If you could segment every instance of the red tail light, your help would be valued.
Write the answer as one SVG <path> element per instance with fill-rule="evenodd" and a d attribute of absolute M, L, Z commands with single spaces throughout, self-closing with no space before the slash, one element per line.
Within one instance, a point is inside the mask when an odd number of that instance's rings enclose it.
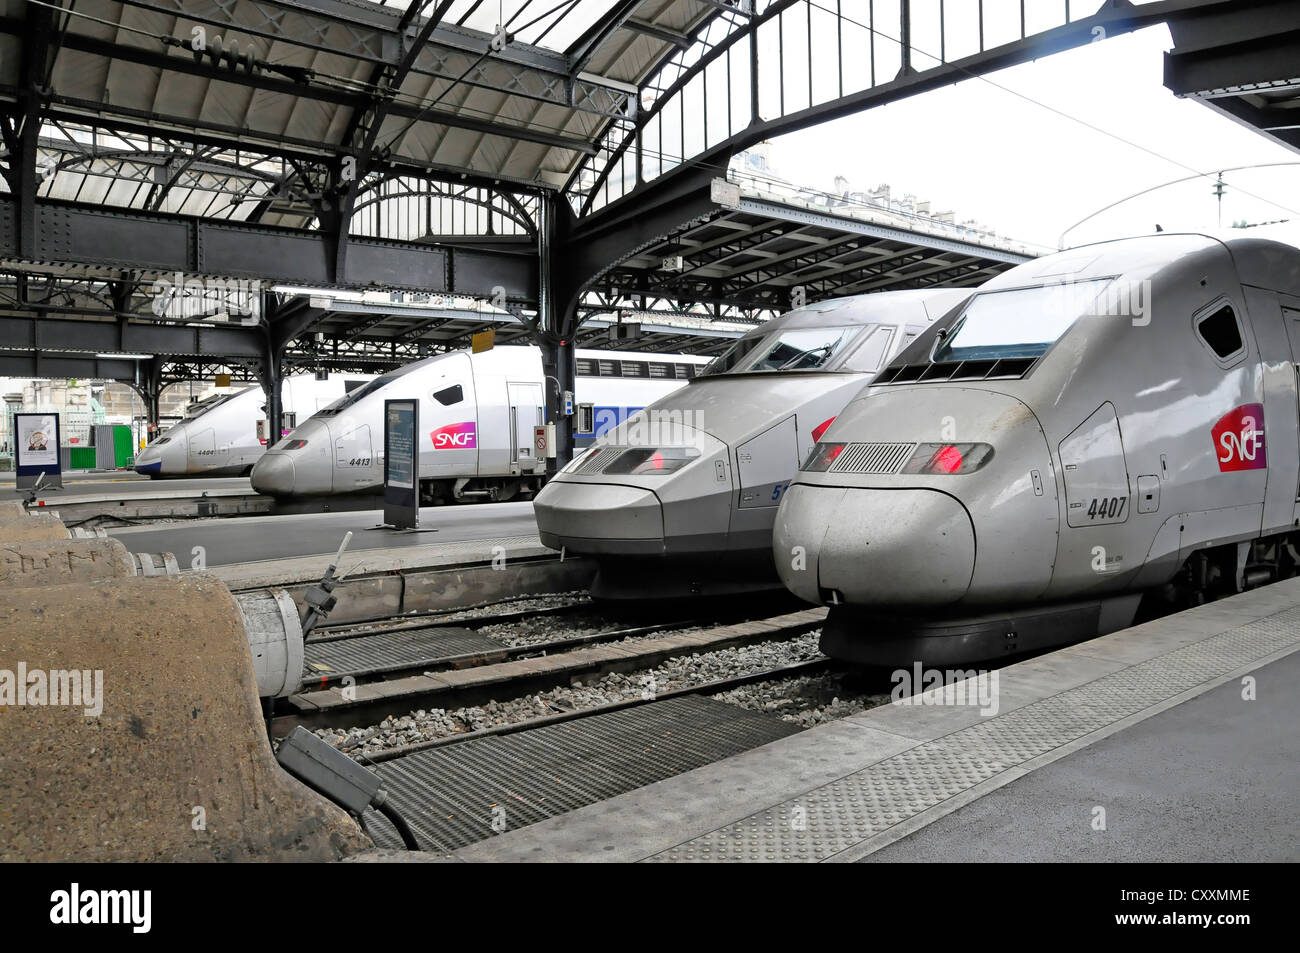
<path fill-rule="evenodd" d="M 843 451 L 847 444 L 841 443 L 817 443 L 814 447 L 809 457 L 801 469 L 811 472 L 823 472 L 827 470 Z"/>
<path fill-rule="evenodd" d="M 936 453 L 932 464 L 934 468 L 945 473 L 954 473 L 961 468 L 963 461 L 963 454 L 956 446 L 947 445 Z"/>
<path fill-rule="evenodd" d="M 821 437 L 837 417 L 833 416 L 814 428 L 811 434 L 814 442 L 819 441 Z"/>
<path fill-rule="evenodd" d="M 946 443 L 920 443 L 900 472 L 904 474 L 951 475 L 972 473 L 987 464 L 993 455 L 993 446 L 983 443 L 950 444 Z"/>

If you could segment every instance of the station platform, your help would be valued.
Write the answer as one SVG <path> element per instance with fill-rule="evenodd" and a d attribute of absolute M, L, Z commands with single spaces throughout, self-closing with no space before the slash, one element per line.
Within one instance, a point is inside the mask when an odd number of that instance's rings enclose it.
<path fill-rule="evenodd" d="M 34 506 L 43 511 L 56 512 L 67 525 L 74 526 L 93 521 L 127 521 L 264 514 L 274 510 L 274 500 L 253 491 L 247 477 L 204 477 L 154 481 L 133 473 L 103 472 L 98 479 L 82 476 L 66 480 L 62 488 L 49 488 L 38 491 Z M 26 494 L 11 483 L 0 485 L 0 499 L 23 499 Z"/>
<path fill-rule="evenodd" d="M 933 688 L 911 704 L 890 704 L 786 737 L 596 804 L 460 848 L 453 856 L 462 861 L 616 861 L 620 862 L 1010 860 L 1091 861 L 1300 860 L 1294 825 L 1294 794 L 1300 787 L 1300 745 L 1294 731 L 1300 706 L 1294 686 L 1300 659 L 1300 578 L 1275 584 L 1002 668 L 993 694 L 963 705 Z"/>
<path fill-rule="evenodd" d="M 347 531 L 354 534 L 348 548 L 349 553 L 377 550 L 443 549 L 448 543 L 523 536 L 536 540 L 537 530 L 531 501 L 422 507 L 419 532 L 401 532 L 380 527 L 382 510 L 243 517 L 208 521 L 119 528 L 107 531 L 111 537 L 119 540 L 133 553 L 173 552 L 183 568 L 189 568 L 194 547 L 202 547 L 207 568 L 334 555 Z"/>
<path fill-rule="evenodd" d="M 47 490 L 37 495 L 51 507 L 68 500 L 99 499 L 148 495 L 196 496 L 204 492 L 229 491 L 253 493 L 248 477 L 189 477 L 153 480 L 133 471 L 76 471 L 62 474 L 63 488 Z M 10 473 L 7 480 L 0 481 L 0 499 L 22 497 L 26 491 L 19 491 Z"/>

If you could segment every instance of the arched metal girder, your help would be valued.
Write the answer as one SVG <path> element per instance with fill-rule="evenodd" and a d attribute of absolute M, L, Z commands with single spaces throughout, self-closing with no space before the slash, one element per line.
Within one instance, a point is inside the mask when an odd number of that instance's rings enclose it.
<path fill-rule="evenodd" d="M 1228 10 L 1231 0 L 1161 0 L 1136 6 L 1125 0 L 1107 0 L 1089 15 L 1078 17 L 1079 0 L 1011 4 L 964 0 L 875 0 L 867 4 L 846 0 L 755 0 L 755 15 L 724 14 L 699 26 L 689 49 L 673 51 L 644 87 L 635 125 L 630 132 L 611 124 L 597 154 L 578 165 L 565 188 L 580 219 L 626 200 L 650 207 L 664 182 L 702 166 L 714 166 L 720 175 L 731 155 L 758 142 L 1039 57 L 1178 18 Z"/>
<path fill-rule="evenodd" d="M 353 209 L 354 215 L 371 206 L 382 207 L 386 203 L 405 198 L 419 198 L 442 200 L 483 209 L 517 226 L 522 234 L 535 235 L 536 225 L 533 215 L 517 194 L 507 191 L 491 190 L 482 186 L 447 183 L 429 179 L 418 179 L 402 174 L 389 174 L 371 178 L 358 193 Z M 391 189 L 383 189 L 390 183 L 396 183 L 398 187 Z M 358 232 L 355 218 L 352 223 L 352 231 Z M 452 229 L 437 234 L 456 234 Z M 490 229 L 486 234 L 494 234 Z"/>

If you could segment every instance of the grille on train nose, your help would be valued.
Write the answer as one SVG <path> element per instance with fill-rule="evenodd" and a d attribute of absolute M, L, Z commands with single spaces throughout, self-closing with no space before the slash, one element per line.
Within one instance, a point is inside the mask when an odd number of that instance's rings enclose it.
<path fill-rule="evenodd" d="M 839 454 L 830 468 L 830 472 L 874 474 L 896 474 L 916 447 L 917 443 L 851 443 Z"/>
<path fill-rule="evenodd" d="M 614 458 L 624 451 L 627 447 L 605 447 L 598 450 L 572 472 L 576 474 L 587 474 L 600 473 L 604 467 L 612 462 Z"/>

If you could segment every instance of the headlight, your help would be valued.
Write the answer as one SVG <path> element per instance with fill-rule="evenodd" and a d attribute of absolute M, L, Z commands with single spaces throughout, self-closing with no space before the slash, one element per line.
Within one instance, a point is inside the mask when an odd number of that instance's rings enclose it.
<path fill-rule="evenodd" d="M 667 448 L 633 448 L 625 451 L 602 471 L 606 474 L 641 475 L 665 474 L 678 470 L 700 456 L 700 449 L 693 447 L 669 447 Z"/>
<path fill-rule="evenodd" d="M 841 443 L 819 443 L 815 445 L 807 460 L 800 469 L 810 472 L 825 472 L 842 452 L 847 444 Z"/>
<path fill-rule="evenodd" d="M 305 448 L 308 444 L 308 440 L 298 439 L 294 439 L 284 443 L 280 449 L 287 450 L 297 450 Z"/>
<path fill-rule="evenodd" d="M 991 445 L 980 443 L 948 444 L 942 443 L 921 443 L 900 472 L 904 474 L 950 475 L 971 473 L 985 465 L 993 457 L 993 449 Z"/>
<path fill-rule="evenodd" d="M 155 447 L 165 445 L 170 441 L 170 437 L 162 437 L 151 444 L 147 446 Z"/>

